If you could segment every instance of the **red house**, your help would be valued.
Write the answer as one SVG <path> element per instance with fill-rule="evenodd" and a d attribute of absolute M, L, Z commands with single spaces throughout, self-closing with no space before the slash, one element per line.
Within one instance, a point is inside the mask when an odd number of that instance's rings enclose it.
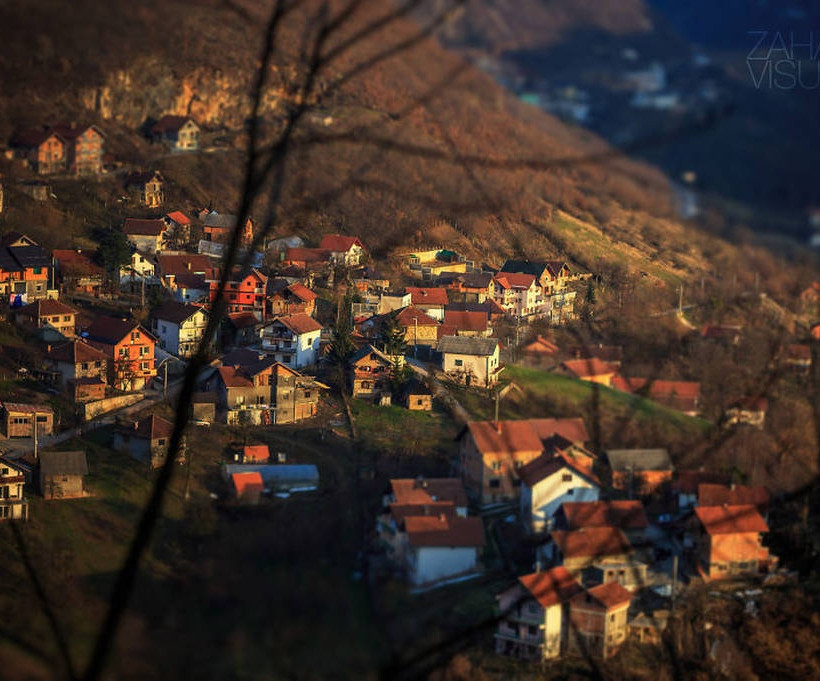
<path fill-rule="evenodd" d="M 86 332 L 88 343 L 101 351 L 106 355 L 108 362 L 109 383 L 117 389 L 134 391 L 143 389 L 151 378 L 157 374 L 154 364 L 154 352 L 156 339 L 135 321 L 102 316 L 94 321 Z"/>
<path fill-rule="evenodd" d="M 240 279 L 236 274 L 226 285 L 224 294 L 228 313 L 247 312 L 252 312 L 258 320 L 264 321 L 266 312 L 266 294 L 268 277 L 254 268 L 249 273 Z M 209 299 L 211 303 L 215 300 L 219 282 L 217 277 L 209 281 L 210 293 Z"/>

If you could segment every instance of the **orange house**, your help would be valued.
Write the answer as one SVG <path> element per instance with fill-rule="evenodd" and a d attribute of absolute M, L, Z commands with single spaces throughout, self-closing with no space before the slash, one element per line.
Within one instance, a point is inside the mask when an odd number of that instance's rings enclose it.
<path fill-rule="evenodd" d="M 118 390 L 134 391 L 144 389 L 152 377 L 156 376 L 154 357 L 156 339 L 135 321 L 108 317 L 98 317 L 86 331 L 88 343 L 102 352 L 108 357 L 109 383 Z"/>
<path fill-rule="evenodd" d="M 252 312 L 257 319 L 261 321 L 265 320 L 266 294 L 268 277 L 257 270 L 253 269 L 243 278 L 232 278 L 226 285 L 224 295 L 228 313 L 247 312 Z M 209 281 L 211 303 L 215 300 L 219 282 L 216 277 Z"/>
<path fill-rule="evenodd" d="M 740 505 L 734 506 L 724 505 L 722 506 L 699 506 L 694 511 L 702 529 L 698 550 L 699 569 L 707 579 L 719 579 L 746 573 L 766 572 L 775 567 L 778 561 L 762 543 L 762 535 L 768 531 L 768 526 L 754 505 Z"/>

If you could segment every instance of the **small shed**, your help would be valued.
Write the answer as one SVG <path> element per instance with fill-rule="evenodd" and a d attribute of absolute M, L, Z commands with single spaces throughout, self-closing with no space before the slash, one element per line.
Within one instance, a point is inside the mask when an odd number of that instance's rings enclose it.
<path fill-rule="evenodd" d="M 44 498 L 51 499 L 77 498 L 86 496 L 85 490 L 84 479 L 88 472 L 88 466 L 85 451 L 45 451 L 40 453 L 39 460 L 39 480 L 40 490 Z"/>
<path fill-rule="evenodd" d="M 412 379 L 406 383 L 403 393 L 403 401 L 408 410 L 416 410 L 431 411 L 433 398 L 430 389 L 422 382 L 416 379 Z"/>
<path fill-rule="evenodd" d="M 319 483 L 319 473 L 317 467 L 309 464 L 299 465 L 253 464 L 225 464 L 223 468 L 223 474 L 227 480 L 235 473 L 242 472 L 258 472 L 262 479 L 265 487 L 276 493 L 290 493 L 317 490 Z"/>
<path fill-rule="evenodd" d="M 261 475 L 256 471 L 248 472 L 236 472 L 231 475 L 231 484 L 237 501 L 250 505 L 257 505 L 264 490 L 264 484 Z"/>
<path fill-rule="evenodd" d="M 197 392 L 193 394 L 191 404 L 191 416 L 194 421 L 203 421 L 207 423 L 213 423 L 215 420 L 217 396 L 215 392 Z"/>

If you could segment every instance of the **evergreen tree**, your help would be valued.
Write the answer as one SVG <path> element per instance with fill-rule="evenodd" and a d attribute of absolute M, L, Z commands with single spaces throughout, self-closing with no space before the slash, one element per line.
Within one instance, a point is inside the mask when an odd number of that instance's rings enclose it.
<path fill-rule="evenodd" d="M 381 327 L 380 336 L 380 341 L 384 352 L 391 356 L 404 355 L 406 350 L 406 333 L 404 328 L 397 321 L 398 311 L 393 311 L 386 316 Z"/>

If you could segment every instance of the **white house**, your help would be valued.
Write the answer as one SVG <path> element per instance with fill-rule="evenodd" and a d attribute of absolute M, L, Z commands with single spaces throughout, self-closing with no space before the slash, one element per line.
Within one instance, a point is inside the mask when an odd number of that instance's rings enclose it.
<path fill-rule="evenodd" d="M 329 257 L 332 263 L 348 266 L 355 266 L 359 265 L 365 252 L 363 243 L 357 237 L 340 235 L 326 235 L 322 238 L 319 248 L 328 251 Z"/>
<path fill-rule="evenodd" d="M 275 360 L 289 367 L 297 369 L 315 364 L 318 358 L 320 339 L 322 328 L 321 324 L 311 317 L 303 313 L 281 316 L 262 328 L 262 349 L 269 352 L 275 353 Z"/>
<path fill-rule="evenodd" d="M 598 501 L 601 484 L 593 472 L 588 461 L 573 458 L 561 451 L 552 454 L 546 453 L 519 468 L 518 475 L 522 482 L 520 498 L 521 518 L 528 530 L 534 532 L 548 531 L 552 529 L 553 517 L 563 503 L 579 501 Z"/>
<path fill-rule="evenodd" d="M 199 307 L 174 301 L 167 301 L 152 313 L 153 320 L 152 331 L 157 338 L 161 348 L 172 354 L 182 358 L 188 358 L 194 355 L 199 344 L 204 335 L 208 320 L 207 313 Z"/>
<path fill-rule="evenodd" d="M 443 513 L 439 515 L 407 516 L 404 521 L 407 545 L 406 550 L 408 576 L 411 582 L 416 585 L 428 584 L 471 572 L 477 568 L 479 553 L 484 544 L 484 535 L 482 519 L 475 517 L 462 517 Z"/>
<path fill-rule="evenodd" d="M 551 569 L 521 576 L 516 584 L 497 596 L 500 613 L 498 625 L 494 635 L 496 652 L 522 659 L 536 660 L 558 658 L 566 648 L 568 639 L 572 634 L 565 612 L 570 599 L 584 590 L 581 585 L 562 565 Z"/>
<path fill-rule="evenodd" d="M 494 278 L 493 300 L 504 309 L 507 314 L 518 319 L 525 319 L 545 316 L 549 312 L 547 300 L 543 297 L 543 290 L 535 276 L 531 274 L 499 272 Z"/>
<path fill-rule="evenodd" d="M 120 268 L 120 280 L 121 286 L 125 287 L 134 285 L 140 286 L 144 280 L 146 286 L 160 285 L 161 281 L 155 276 L 156 272 L 156 264 L 155 257 L 151 256 L 135 251 L 131 256 L 130 263 Z"/>
<path fill-rule="evenodd" d="M 461 336 L 443 336 L 438 343 L 438 351 L 442 356 L 442 370 L 457 381 L 470 385 L 489 387 L 496 384 L 501 371 L 498 339 L 492 338 L 470 337 Z"/>

